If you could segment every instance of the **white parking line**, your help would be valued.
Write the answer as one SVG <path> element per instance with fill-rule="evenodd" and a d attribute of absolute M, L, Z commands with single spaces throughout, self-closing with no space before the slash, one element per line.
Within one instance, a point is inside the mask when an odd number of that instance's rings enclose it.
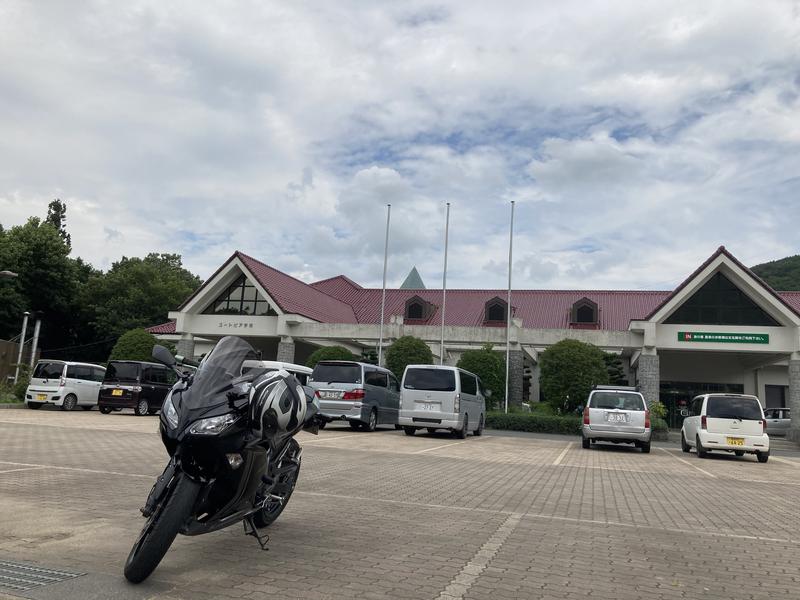
<path fill-rule="evenodd" d="M 0 464 L 3 464 L 26 467 L 33 467 L 60 470 L 64 470 L 96 474 L 114 475 L 126 477 L 146 478 L 147 479 L 154 480 L 157 475 L 148 475 L 99 470 L 60 466 L 35 464 L 29 463 L 23 463 L 4 461 L 0 461 Z"/>
<path fill-rule="evenodd" d="M 329 437 L 304 441 L 303 440 L 302 445 L 314 444 L 327 442 L 334 441 L 341 439 L 356 437 L 363 437 L 363 434 L 354 434 L 350 435 L 344 435 L 332 437 Z"/>
<path fill-rule="evenodd" d="M 418 454 L 427 452 L 455 445 L 466 443 L 466 440 L 463 441 L 450 443 L 438 446 L 417 451 L 416 451 L 411 454 Z"/>
<path fill-rule="evenodd" d="M 663 448 L 658 449 L 662 451 L 676 460 L 691 467 L 704 474 L 712 478 L 717 478 L 715 475 L 677 456 L 668 450 Z"/>
<path fill-rule="evenodd" d="M 573 445 L 573 442 L 569 442 L 566 446 L 558 456 L 553 463 L 554 466 L 558 466 L 566 455 L 569 450 Z"/>
<path fill-rule="evenodd" d="M 781 462 L 782 463 L 791 465 L 797 468 L 800 468 L 800 462 L 796 461 L 789 460 L 774 456 L 771 456 L 769 460 Z"/>
<path fill-rule="evenodd" d="M 38 466 L 36 467 L 28 467 L 18 468 L 6 470 L 0 470 L 0 474 L 10 473 L 15 472 L 24 471 L 35 470 L 39 470 L 45 468 L 44 466 Z"/>

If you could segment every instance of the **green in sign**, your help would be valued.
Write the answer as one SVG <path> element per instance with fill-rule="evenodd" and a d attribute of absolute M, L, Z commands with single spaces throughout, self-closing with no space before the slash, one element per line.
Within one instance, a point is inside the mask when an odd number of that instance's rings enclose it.
<path fill-rule="evenodd" d="M 678 342 L 685 342 L 731 343 L 752 344 L 769 344 L 769 334 L 763 333 L 747 333 L 695 332 L 678 332 Z"/>

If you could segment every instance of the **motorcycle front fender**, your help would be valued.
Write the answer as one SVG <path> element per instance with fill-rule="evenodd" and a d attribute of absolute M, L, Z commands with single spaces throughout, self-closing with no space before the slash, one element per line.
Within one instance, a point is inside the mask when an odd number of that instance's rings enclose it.
<path fill-rule="evenodd" d="M 144 517 L 149 517 L 154 511 L 159 502 L 163 497 L 176 473 L 177 462 L 174 456 L 169 462 L 164 471 L 157 479 L 150 492 L 144 506 L 141 510 Z"/>

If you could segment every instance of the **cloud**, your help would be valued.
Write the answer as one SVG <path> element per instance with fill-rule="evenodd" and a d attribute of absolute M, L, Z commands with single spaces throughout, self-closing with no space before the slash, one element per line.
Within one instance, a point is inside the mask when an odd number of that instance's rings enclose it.
<path fill-rule="evenodd" d="M 798 13 L 791 3 L 730 2 L 689 4 L 571 2 L 540 4 L 510 0 L 502 6 L 449 1 L 314 4 L 266 2 L 210 3 L 33 3 L 12 0 L 0 6 L 0 220 L 7 227 L 44 213 L 53 197 L 66 199 L 74 252 L 104 269 L 119 257 L 157 251 L 182 253 L 186 265 L 205 279 L 237 248 L 308 281 L 343 273 L 368 286 L 381 283 L 387 202 L 393 204 L 388 282 L 399 284 L 414 264 L 430 286 L 442 277 L 445 202 L 451 202 L 448 282 L 455 287 L 504 287 L 511 199 L 516 201 L 514 284 L 521 287 L 670 288 L 723 243 L 748 264 L 797 253 L 800 180 L 800 60 L 797 53 Z"/>

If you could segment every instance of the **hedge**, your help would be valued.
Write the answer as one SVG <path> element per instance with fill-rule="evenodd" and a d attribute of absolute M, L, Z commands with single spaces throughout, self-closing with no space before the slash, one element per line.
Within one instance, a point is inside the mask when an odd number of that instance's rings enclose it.
<path fill-rule="evenodd" d="M 665 419 L 658 418 L 651 418 L 651 427 L 653 431 L 668 431 L 668 425 Z"/>
<path fill-rule="evenodd" d="M 516 413 L 488 412 L 486 419 L 486 427 L 491 429 L 510 430 L 544 433 L 551 433 L 573 435 L 581 434 L 582 418 L 574 416 L 565 416 L 545 415 L 530 413 Z"/>

